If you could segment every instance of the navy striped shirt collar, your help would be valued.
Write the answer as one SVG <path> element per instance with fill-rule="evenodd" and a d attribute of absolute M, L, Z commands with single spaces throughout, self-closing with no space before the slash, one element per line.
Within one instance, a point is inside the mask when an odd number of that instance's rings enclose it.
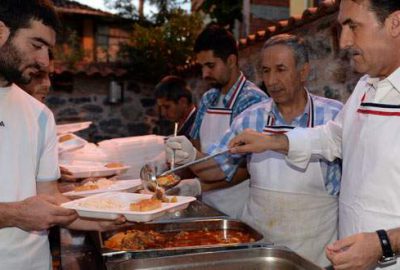
<path fill-rule="evenodd" d="M 308 126 L 308 122 L 310 119 L 310 111 L 313 114 L 312 102 L 312 98 L 310 94 L 306 88 L 305 88 L 307 95 L 307 101 L 306 105 L 302 114 L 294 118 L 293 122 L 291 123 L 286 123 L 286 122 L 283 117 L 279 111 L 278 107 L 275 102 L 271 99 L 272 104 L 269 113 L 270 116 L 274 118 L 280 123 L 282 123 L 289 126 L 294 125 L 292 126 L 297 126 L 297 125 L 294 124 L 296 123 L 300 124 L 298 126 L 303 126 Z M 313 115 L 311 115 L 312 119 Z"/>

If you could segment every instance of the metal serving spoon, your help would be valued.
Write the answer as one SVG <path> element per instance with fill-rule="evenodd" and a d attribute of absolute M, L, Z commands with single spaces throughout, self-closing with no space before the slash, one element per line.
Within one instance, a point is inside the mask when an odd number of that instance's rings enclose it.
<path fill-rule="evenodd" d="M 142 181 L 143 187 L 147 190 L 151 192 L 155 192 L 160 186 L 157 181 L 156 181 L 158 177 L 160 177 L 168 175 L 185 168 L 208 160 L 220 155 L 227 153 L 231 150 L 227 149 L 216 153 L 212 155 L 206 156 L 202 158 L 193 161 L 185 164 L 166 171 L 160 174 L 156 174 L 156 173 L 153 167 L 148 164 L 145 165 L 141 168 L 140 173 L 140 177 Z M 161 186 L 165 189 L 167 189 L 171 188 L 176 185 L 180 182 L 180 178 L 171 185 L 165 186 Z"/>

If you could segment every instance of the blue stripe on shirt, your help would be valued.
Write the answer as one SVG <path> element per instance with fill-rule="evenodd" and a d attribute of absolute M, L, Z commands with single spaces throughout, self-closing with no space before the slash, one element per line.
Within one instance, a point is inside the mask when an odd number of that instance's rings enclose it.
<path fill-rule="evenodd" d="M 247 80 L 246 81 L 232 108 L 232 113 L 231 122 L 242 112 L 246 109 L 253 105 L 262 101 L 268 99 L 268 96 L 254 84 Z M 220 90 L 213 88 L 206 92 L 201 99 L 195 121 L 192 129 L 190 135 L 191 139 L 199 139 L 200 129 L 204 116 L 208 108 L 216 106 L 220 94 Z M 232 87 L 228 92 L 223 101 L 224 105 L 228 108 L 228 103 L 234 93 L 235 87 L 239 80 L 232 86 Z"/>
<path fill-rule="evenodd" d="M 246 110 L 235 119 L 232 124 L 230 129 L 224 134 L 220 142 L 211 146 L 206 153 L 211 154 L 226 149 L 230 141 L 237 135 L 247 128 L 262 132 L 267 123 L 268 116 L 271 114 L 274 116 L 275 120 L 274 126 L 288 125 L 280 114 L 276 106 L 271 98 L 254 105 Z M 324 124 L 336 117 L 337 113 L 341 110 L 342 106 L 340 102 L 316 96 L 310 95 L 313 99 L 314 103 L 314 122 L 315 126 Z M 339 191 L 341 174 L 340 161 L 330 162 L 321 160 L 321 169 L 325 172 L 324 179 L 327 190 L 330 195 L 337 195 Z M 239 165 L 247 155 L 234 155 L 226 154 L 214 158 L 224 172 L 229 182 L 232 179 Z M 303 114 L 295 118 L 293 122 L 288 124 L 297 127 L 307 127 L 308 111 L 307 107 Z M 273 108 L 269 112 L 265 109 L 269 107 Z"/>

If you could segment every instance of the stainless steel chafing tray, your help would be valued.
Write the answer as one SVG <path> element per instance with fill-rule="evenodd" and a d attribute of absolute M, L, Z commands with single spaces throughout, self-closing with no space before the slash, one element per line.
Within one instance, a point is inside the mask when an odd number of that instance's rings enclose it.
<path fill-rule="evenodd" d="M 161 249 L 133 250 L 115 250 L 104 247 L 104 241 L 106 240 L 116 233 L 131 229 L 138 230 L 153 230 L 157 232 L 161 232 L 167 233 L 198 230 L 206 229 L 211 230 L 234 230 L 249 233 L 250 235 L 256 242 L 262 240 L 263 236 L 243 222 L 231 219 L 219 219 L 182 220 L 181 221 L 177 220 L 172 222 L 158 223 L 137 224 L 117 230 L 99 233 L 95 235 L 95 241 L 106 261 L 110 261 L 123 260 L 135 258 L 147 258 L 167 256 L 198 252 L 212 251 L 219 250 L 223 250 L 241 247 L 247 247 L 252 245 L 255 243 L 228 244 L 189 247 L 169 248 Z"/>
<path fill-rule="evenodd" d="M 107 270 L 147 270 L 151 269 L 164 270 L 228 270 L 257 270 L 261 269 L 266 270 L 321 270 L 323 269 L 301 257 L 287 248 L 283 247 L 260 247 L 254 248 L 219 251 L 202 253 L 188 254 L 176 256 L 156 258 L 132 260 L 107 265 Z"/>

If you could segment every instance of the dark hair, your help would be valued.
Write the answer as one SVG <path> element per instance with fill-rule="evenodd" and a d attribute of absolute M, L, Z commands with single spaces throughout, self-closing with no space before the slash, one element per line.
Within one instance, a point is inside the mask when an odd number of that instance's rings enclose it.
<path fill-rule="evenodd" d="M 165 99 L 173 101 L 177 103 L 181 97 L 184 97 L 189 101 L 187 102 L 192 103 L 192 94 L 187 85 L 185 81 L 181 78 L 177 76 L 166 76 L 156 85 L 155 90 L 155 95 L 156 99 L 161 98 L 165 98 Z"/>
<path fill-rule="evenodd" d="M 388 17 L 394 12 L 398 10 L 400 10 L 400 1 L 398 0 L 369 0 L 370 4 L 370 10 L 374 12 L 376 15 L 379 21 L 383 24 Z"/>
<path fill-rule="evenodd" d="M 295 59 L 296 67 L 299 68 L 303 66 L 304 64 L 309 63 L 309 56 L 307 47 L 305 43 L 304 39 L 298 36 L 290 34 L 280 34 L 272 37 L 265 42 L 263 46 L 263 50 L 267 48 L 271 47 L 275 45 L 282 45 L 287 46 L 292 49 Z"/>
<path fill-rule="evenodd" d="M 238 50 L 236 41 L 232 34 L 223 27 L 213 24 L 207 27 L 200 33 L 195 42 L 194 48 L 194 52 L 197 53 L 204 51 L 212 50 L 215 56 L 222 59 L 224 61 L 226 61 L 228 57 L 232 54 L 238 57 Z"/>
<path fill-rule="evenodd" d="M 26 28 L 30 27 L 31 21 L 33 19 L 41 22 L 45 25 L 52 28 L 56 31 L 58 31 L 60 27 L 60 23 L 57 14 L 51 1 L 49 0 L 1 0 L 0 7 L 0 19 L 10 30 L 10 34 L 13 35 L 18 30 L 22 28 Z"/>

